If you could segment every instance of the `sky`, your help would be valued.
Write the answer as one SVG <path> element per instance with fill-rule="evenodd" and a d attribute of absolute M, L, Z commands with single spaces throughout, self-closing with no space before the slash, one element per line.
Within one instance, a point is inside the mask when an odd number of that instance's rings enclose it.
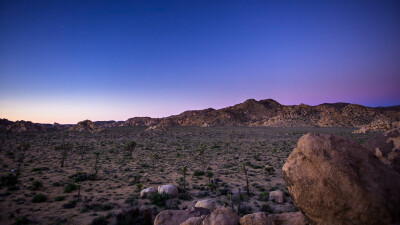
<path fill-rule="evenodd" d="M 400 1 L 379 0 L 315 1 L 289 0 L 237 1 L 202 1 L 139 1 L 119 0 L 115 1 L 89 0 L 0 0 L 0 118 L 47 123 L 75 123 L 84 119 L 99 120 L 124 120 L 137 116 L 163 117 L 189 110 L 227 107 L 252 98 L 257 100 L 272 98 L 283 104 L 304 104 L 315 105 L 327 102 L 346 102 L 372 106 L 400 105 Z"/>

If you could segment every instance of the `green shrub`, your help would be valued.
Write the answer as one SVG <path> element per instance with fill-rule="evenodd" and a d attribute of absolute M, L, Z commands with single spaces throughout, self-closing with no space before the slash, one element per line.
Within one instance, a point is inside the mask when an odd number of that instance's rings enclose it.
<path fill-rule="evenodd" d="M 165 205 L 166 201 L 169 199 L 169 195 L 165 193 L 160 194 L 156 193 L 153 193 L 153 194 L 149 196 L 149 197 L 151 204 L 156 205 L 160 207 L 166 206 Z"/>
<path fill-rule="evenodd" d="M 9 174 L 1 176 L 0 179 L 0 187 L 5 186 L 13 186 L 17 184 L 18 182 L 17 177 L 11 173 L 9 173 Z"/>
<path fill-rule="evenodd" d="M 77 200 L 72 200 L 67 203 L 63 204 L 63 208 L 67 209 L 74 208 L 76 206 L 77 202 Z"/>
<path fill-rule="evenodd" d="M 141 209 L 137 207 L 130 209 L 126 211 L 119 212 L 116 216 L 116 225 L 129 225 L 133 224 L 138 225 L 152 225 L 152 214 L 151 209 Z"/>
<path fill-rule="evenodd" d="M 205 173 L 203 171 L 195 170 L 193 174 L 195 176 L 203 176 Z"/>
<path fill-rule="evenodd" d="M 34 203 L 39 203 L 44 202 L 48 199 L 47 198 L 45 195 L 41 194 L 39 194 L 35 195 L 32 199 L 33 204 Z"/>
<path fill-rule="evenodd" d="M 42 188 L 43 186 L 42 182 L 40 181 L 33 181 L 32 183 L 32 187 L 31 185 L 30 190 L 38 190 Z"/>
<path fill-rule="evenodd" d="M 71 183 L 67 184 L 68 185 L 64 188 L 64 192 L 66 193 L 69 193 L 75 190 L 77 190 L 78 187 L 74 183 Z"/>
<path fill-rule="evenodd" d="M 74 180 L 76 182 L 80 182 L 88 180 L 96 180 L 96 175 L 94 174 L 88 174 L 85 172 L 78 172 L 74 174 L 69 177 L 70 178 Z"/>
<path fill-rule="evenodd" d="M 47 167 L 36 167 L 38 168 L 34 168 L 33 167 L 32 172 L 39 172 L 49 170 L 49 168 Z"/>
<path fill-rule="evenodd" d="M 90 224 L 91 225 L 107 225 L 108 223 L 108 222 L 104 216 L 99 216 L 101 217 L 94 218 Z"/>
<path fill-rule="evenodd" d="M 55 201 L 63 201 L 65 198 L 65 196 L 57 196 L 56 198 L 55 196 Z"/>
<path fill-rule="evenodd" d="M 37 223 L 37 222 L 30 220 L 26 215 L 24 216 L 18 217 L 16 218 L 14 223 L 12 224 L 15 225 L 20 225 L 33 224 Z"/>

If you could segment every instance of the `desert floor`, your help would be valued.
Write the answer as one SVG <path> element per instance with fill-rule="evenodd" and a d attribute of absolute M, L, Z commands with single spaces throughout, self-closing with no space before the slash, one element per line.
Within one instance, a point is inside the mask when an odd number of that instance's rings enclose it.
<path fill-rule="evenodd" d="M 264 211 L 271 213 L 277 213 L 297 210 L 291 201 L 281 174 L 281 167 L 301 136 L 307 133 L 327 133 L 345 136 L 361 143 L 365 142 L 372 134 L 352 134 L 353 128 L 276 128 L 254 127 L 211 127 L 207 128 L 191 127 L 170 128 L 166 131 L 145 131 L 145 128 L 125 127 L 115 127 L 94 133 L 57 131 L 14 133 L 1 132 L 0 165 L 1 184 L 0 191 L 0 224 L 36 222 L 42 224 L 89 224 L 97 217 L 112 224 L 115 220 L 115 215 L 123 210 L 133 206 L 150 207 L 155 215 L 163 209 L 183 209 L 193 206 L 195 202 L 201 199 L 213 199 L 221 205 L 234 206 L 237 210 L 240 204 L 240 214 Z M 141 188 L 156 187 L 163 184 L 173 184 L 181 189 L 182 193 L 179 198 L 167 200 L 151 200 L 139 196 Z M 269 191 L 281 189 L 286 195 L 286 202 L 281 204 L 268 200 Z M 134 140 L 138 145 L 131 155 L 124 155 L 124 143 Z M 97 176 L 81 177 L 81 181 L 72 175 L 79 173 L 95 174 L 96 152 L 98 152 Z M 11 170 L 17 171 L 20 164 L 20 173 L 17 184 L 12 185 L 12 180 L 9 176 Z M 250 196 L 246 192 L 246 181 L 244 172 L 238 168 L 243 162 L 248 173 Z M 185 184 L 186 193 L 183 193 L 182 167 L 186 167 Z M 30 147 L 25 152 L 17 147 L 29 142 Z M 264 166 L 274 167 L 274 172 L 268 174 Z M 66 152 L 65 165 L 61 167 L 62 154 Z M 72 144 L 70 149 L 59 147 L 64 143 Z M 240 187 L 241 198 L 237 198 Z M 73 189 L 80 185 L 80 191 Z"/>

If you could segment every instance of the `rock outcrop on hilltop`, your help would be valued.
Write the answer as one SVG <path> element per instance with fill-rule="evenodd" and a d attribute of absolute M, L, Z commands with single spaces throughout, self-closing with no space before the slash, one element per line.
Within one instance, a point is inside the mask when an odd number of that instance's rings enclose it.
<path fill-rule="evenodd" d="M 200 127 L 219 126 L 261 126 L 284 127 L 361 127 L 376 121 L 386 121 L 389 123 L 400 120 L 400 107 L 382 107 L 372 108 L 354 104 L 342 103 L 324 104 L 313 106 L 303 104 L 297 105 L 282 105 L 274 100 L 270 99 L 257 101 L 252 98 L 242 103 L 229 107 L 216 110 L 211 108 L 200 110 L 187 111 L 180 114 L 163 118 L 138 117 L 132 118 L 124 122 L 121 126 L 147 126 L 152 127 L 152 130 L 162 130 L 168 127 L 179 126 L 196 126 Z"/>
<path fill-rule="evenodd" d="M 101 127 L 115 127 L 119 126 L 124 122 L 122 121 L 117 121 L 112 120 L 108 121 L 95 121 L 93 122 L 96 126 Z"/>
<path fill-rule="evenodd" d="M 120 124 L 119 126 L 140 126 L 138 127 L 148 126 L 148 127 L 157 125 L 157 124 L 162 120 L 157 118 L 143 117 L 133 117 L 135 118 L 131 118 Z"/>
<path fill-rule="evenodd" d="M 80 132 L 85 131 L 89 131 L 93 132 L 94 131 L 100 131 L 101 129 L 91 121 L 89 120 L 86 120 L 79 122 L 75 125 L 69 128 L 68 127 L 68 131 L 76 131 Z"/>
<path fill-rule="evenodd" d="M 6 119 L 0 119 L 0 129 L 11 130 L 9 131 L 16 132 L 35 131 L 45 131 L 47 128 L 43 125 L 31 122 L 32 121 L 22 121 L 24 120 L 13 122 Z"/>
<path fill-rule="evenodd" d="M 288 189 L 294 204 L 308 219 L 311 224 L 391 224 L 400 223 L 400 174 L 390 166 L 395 162 L 389 160 L 390 156 L 398 147 L 399 131 L 377 138 L 366 144 L 372 146 L 366 148 L 339 136 L 320 134 L 308 134 L 302 137 L 282 168 L 283 177 L 287 184 Z M 373 152 L 378 148 L 380 149 L 380 153 Z M 388 144 L 387 140 L 393 140 L 393 143 Z M 387 159 L 390 163 L 385 163 Z M 381 156 L 379 159 L 376 155 Z"/>

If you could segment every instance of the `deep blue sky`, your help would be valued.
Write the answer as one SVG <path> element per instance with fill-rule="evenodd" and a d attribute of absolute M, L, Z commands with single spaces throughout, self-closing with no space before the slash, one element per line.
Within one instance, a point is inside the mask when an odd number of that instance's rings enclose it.
<path fill-rule="evenodd" d="M 149 116 L 158 117 L 176 114 L 188 109 L 219 108 L 235 104 L 250 98 L 261 99 L 272 98 L 283 104 L 297 104 L 304 103 L 313 105 L 325 102 L 349 102 L 372 106 L 400 104 L 400 1 L 296 1 L 252 1 L 81 1 L 0 0 L 0 116 L 14 120 L 24 119 L 39 122 L 75 122 L 88 118 L 94 120 L 123 120 L 135 116 Z"/>

